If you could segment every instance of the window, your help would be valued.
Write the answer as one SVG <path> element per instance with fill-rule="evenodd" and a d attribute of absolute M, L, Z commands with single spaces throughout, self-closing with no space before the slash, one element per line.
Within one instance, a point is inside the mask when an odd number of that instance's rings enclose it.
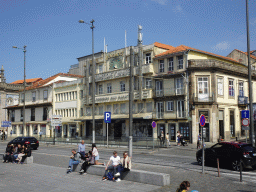
<path fill-rule="evenodd" d="M 11 110 L 11 121 L 14 122 L 15 122 L 15 110 Z"/>
<path fill-rule="evenodd" d="M 120 89 L 121 93 L 123 91 L 125 91 L 125 83 L 126 82 L 122 81 L 120 83 Z"/>
<path fill-rule="evenodd" d="M 31 121 L 35 121 L 35 108 L 31 108 Z"/>
<path fill-rule="evenodd" d="M 178 117 L 184 117 L 185 116 L 184 107 L 184 102 L 182 99 L 181 101 L 177 101 L 177 109 Z"/>
<path fill-rule="evenodd" d="M 83 90 L 80 90 L 80 99 L 84 98 L 83 97 Z"/>
<path fill-rule="evenodd" d="M 223 78 L 218 78 L 217 80 L 218 86 L 217 84 L 218 88 L 218 95 L 223 96 Z"/>
<path fill-rule="evenodd" d="M 161 72 L 159 73 L 164 72 L 164 60 L 160 60 L 159 63 L 159 72 Z"/>
<path fill-rule="evenodd" d="M 244 95 L 243 82 L 239 82 L 239 96 L 241 97 L 245 96 Z"/>
<path fill-rule="evenodd" d="M 183 85 L 183 78 L 177 78 L 176 81 L 176 94 L 180 95 L 185 93 L 182 92 L 184 92 Z"/>
<path fill-rule="evenodd" d="M 156 96 L 159 96 L 157 97 L 162 96 L 163 92 L 162 89 L 163 91 L 163 84 L 162 86 L 163 82 L 161 81 L 156 81 Z"/>
<path fill-rule="evenodd" d="M 144 113 L 144 103 L 138 103 L 138 113 Z"/>
<path fill-rule="evenodd" d="M 198 80 L 198 99 L 201 100 L 209 100 L 209 94 L 208 81 L 208 77 L 199 77 Z"/>
<path fill-rule="evenodd" d="M 229 83 L 229 96 L 230 96 L 234 97 L 235 95 L 234 84 L 234 80 L 231 80 L 230 78 Z"/>
<path fill-rule="evenodd" d="M 146 89 L 148 89 L 152 88 L 152 79 L 150 78 L 146 78 Z"/>
<path fill-rule="evenodd" d="M 112 105 L 107 105 L 107 110 L 108 112 L 112 112 Z"/>
<path fill-rule="evenodd" d="M 48 100 L 48 91 L 46 90 L 44 90 L 44 100 Z"/>
<path fill-rule="evenodd" d="M 127 113 L 126 110 L 126 105 L 127 104 L 123 103 L 121 104 L 120 105 L 120 113 L 122 114 L 126 114 Z"/>
<path fill-rule="evenodd" d="M 86 107 L 86 116 L 91 116 L 91 108 L 90 107 Z"/>
<path fill-rule="evenodd" d="M 81 108 L 80 111 L 80 117 L 84 116 L 83 115 L 83 108 Z"/>
<path fill-rule="evenodd" d="M 168 71 L 173 71 L 174 69 L 173 61 L 173 57 L 172 57 L 170 58 L 169 58 Z"/>
<path fill-rule="evenodd" d="M 36 92 L 32 92 L 32 101 L 35 102 L 36 100 Z"/>
<path fill-rule="evenodd" d="M 147 53 L 146 56 L 146 64 L 151 63 L 151 53 Z"/>
<path fill-rule="evenodd" d="M 103 115 L 103 106 L 99 106 L 99 115 Z"/>
<path fill-rule="evenodd" d="M 49 108 L 45 107 L 43 109 L 43 121 L 48 119 L 47 118 L 48 109 Z"/>
<path fill-rule="evenodd" d="M 178 56 L 178 69 L 183 69 L 183 56 Z"/>
<path fill-rule="evenodd" d="M 147 112 L 152 112 L 152 102 L 148 103 L 146 103 L 146 108 Z"/>
<path fill-rule="evenodd" d="M 167 101 L 167 103 L 166 110 L 169 111 L 173 111 L 174 107 L 173 105 L 173 101 Z"/>
<path fill-rule="evenodd" d="M 112 93 L 112 87 L 111 83 L 108 83 L 107 86 L 107 93 Z"/>
<path fill-rule="evenodd" d="M 103 94 L 103 85 L 98 85 L 98 94 Z"/>
<path fill-rule="evenodd" d="M 101 64 L 102 65 L 98 65 L 98 67 L 99 73 L 103 73 L 103 65 Z"/>
<path fill-rule="evenodd" d="M 20 120 L 21 121 L 23 121 L 23 109 L 21 109 Z"/>
<path fill-rule="evenodd" d="M 114 114 L 118 114 L 119 112 L 119 104 L 114 104 L 113 114 L 114 112 Z"/>
<path fill-rule="evenodd" d="M 24 93 L 22 93 L 21 96 L 21 103 L 24 103 Z"/>

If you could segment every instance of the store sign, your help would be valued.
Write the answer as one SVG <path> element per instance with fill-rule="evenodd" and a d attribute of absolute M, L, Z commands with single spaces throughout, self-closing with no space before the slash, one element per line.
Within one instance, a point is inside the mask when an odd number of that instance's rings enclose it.
<path fill-rule="evenodd" d="M 96 103 L 110 102 L 117 101 L 121 101 L 128 100 L 129 98 L 129 97 L 128 93 L 124 94 L 110 96 L 96 97 L 95 100 Z"/>
<path fill-rule="evenodd" d="M 131 69 L 127 68 L 129 69 L 124 69 L 116 71 L 113 71 L 105 73 L 97 74 L 95 77 L 95 82 L 109 80 L 118 78 L 127 77 L 130 75 L 130 71 L 129 70 Z"/>

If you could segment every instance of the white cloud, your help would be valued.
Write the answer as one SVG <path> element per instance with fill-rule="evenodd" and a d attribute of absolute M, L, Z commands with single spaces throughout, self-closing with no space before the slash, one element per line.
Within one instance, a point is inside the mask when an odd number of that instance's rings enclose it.
<path fill-rule="evenodd" d="M 216 51 L 221 51 L 229 49 L 230 45 L 225 41 L 223 42 L 218 43 L 216 46 L 215 46 L 212 48 Z"/>
<path fill-rule="evenodd" d="M 256 26 L 256 18 L 252 18 L 254 19 L 251 19 L 250 24 L 254 26 Z"/>
<path fill-rule="evenodd" d="M 177 13 L 182 13 L 183 11 L 182 7 L 180 5 L 176 5 L 173 9 L 174 12 Z"/>
<path fill-rule="evenodd" d="M 158 3 L 162 5 L 166 5 L 166 4 L 168 0 L 151 0 Z"/>

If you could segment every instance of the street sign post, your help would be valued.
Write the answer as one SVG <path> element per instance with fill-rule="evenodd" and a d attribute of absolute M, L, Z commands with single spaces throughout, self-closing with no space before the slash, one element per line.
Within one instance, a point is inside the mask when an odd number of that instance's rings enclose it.
<path fill-rule="evenodd" d="M 5 127 L 11 127 L 11 121 L 2 121 L 2 125 L 0 126 Z"/>
<path fill-rule="evenodd" d="M 202 143 L 202 173 L 204 173 L 204 158 L 205 160 L 204 155 L 204 135 L 203 128 L 205 125 L 205 120 L 206 122 L 205 117 L 204 115 L 201 115 L 200 118 L 201 133 Z"/>
<path fill-rule="evenodd" d="M 247 130 L 249 130 L 249 126 L 250 122 L 248 118 L 243 118 L 242 121 L 242 130 L 245 130 L 246 132 L 246 144 L 247 142 Z"/>
<path fill-rule="evenodd" d="M 111 123 L 111 112 L 105 112 L 104 115 L 104 121 L 107 125 L 107 149 L 108 147 L 108 123 Z"/>
<path fill-rule="evenodd" d="M 56 126 L 61 126 L 62 122 L 62 116 L 60 115 L 52 115 L 51 119 L 50 117 L 51 125 L 53 127 L 54 127 L 53 131 L 54 129 L 54 134 L 53 145 L 55 145 L 55 140 Z"/>

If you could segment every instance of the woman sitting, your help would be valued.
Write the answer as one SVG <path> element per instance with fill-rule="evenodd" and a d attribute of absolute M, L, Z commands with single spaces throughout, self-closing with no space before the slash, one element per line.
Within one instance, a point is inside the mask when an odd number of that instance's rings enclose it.
<path fill-rule="evenodd" d="M 114 175 L 117 179 L 117 181 L 121 181 L 122 173 L 128 171 L 130 171 L 132 165 L 131 160 L 131 158 L 129 157 L 127 152 L 124 152 L 123 154 L 123 158 L 121 158 L 120 162 L 121 166 L 118 167 L 118 172 Z"/>
<path fill-rule="evenodd" d="M 95 158 L 95 165 L 103 165 L 104 167 L 104 163 L 100 163 L 98 162 L 99 158 L 99 155 L 98 150 L 95 143 L 93 143 L 92 146 L 92 154 Z"/>
<path fill-rule="evenodd" d="M 95 162 L 94 157 L 92 154 L 92 151 L 89 151 L 89 156 L 87 152 L 85 155 L 85 162 L 82 164 L 81 169 L 79 172 L 81 174 L 85 174 L 83 173 L 87 174 L 86 173 L 87 168 L 91 165 L 94 165 Z"/>
<path fill-rule="evenodd" d="M 18 155 L 17 159 L 15 160 L 18 161 L 19 165 L 21 162 L 22 158 L 25 154 L 25 147 L 23 144 L 19 154 Z"/>

